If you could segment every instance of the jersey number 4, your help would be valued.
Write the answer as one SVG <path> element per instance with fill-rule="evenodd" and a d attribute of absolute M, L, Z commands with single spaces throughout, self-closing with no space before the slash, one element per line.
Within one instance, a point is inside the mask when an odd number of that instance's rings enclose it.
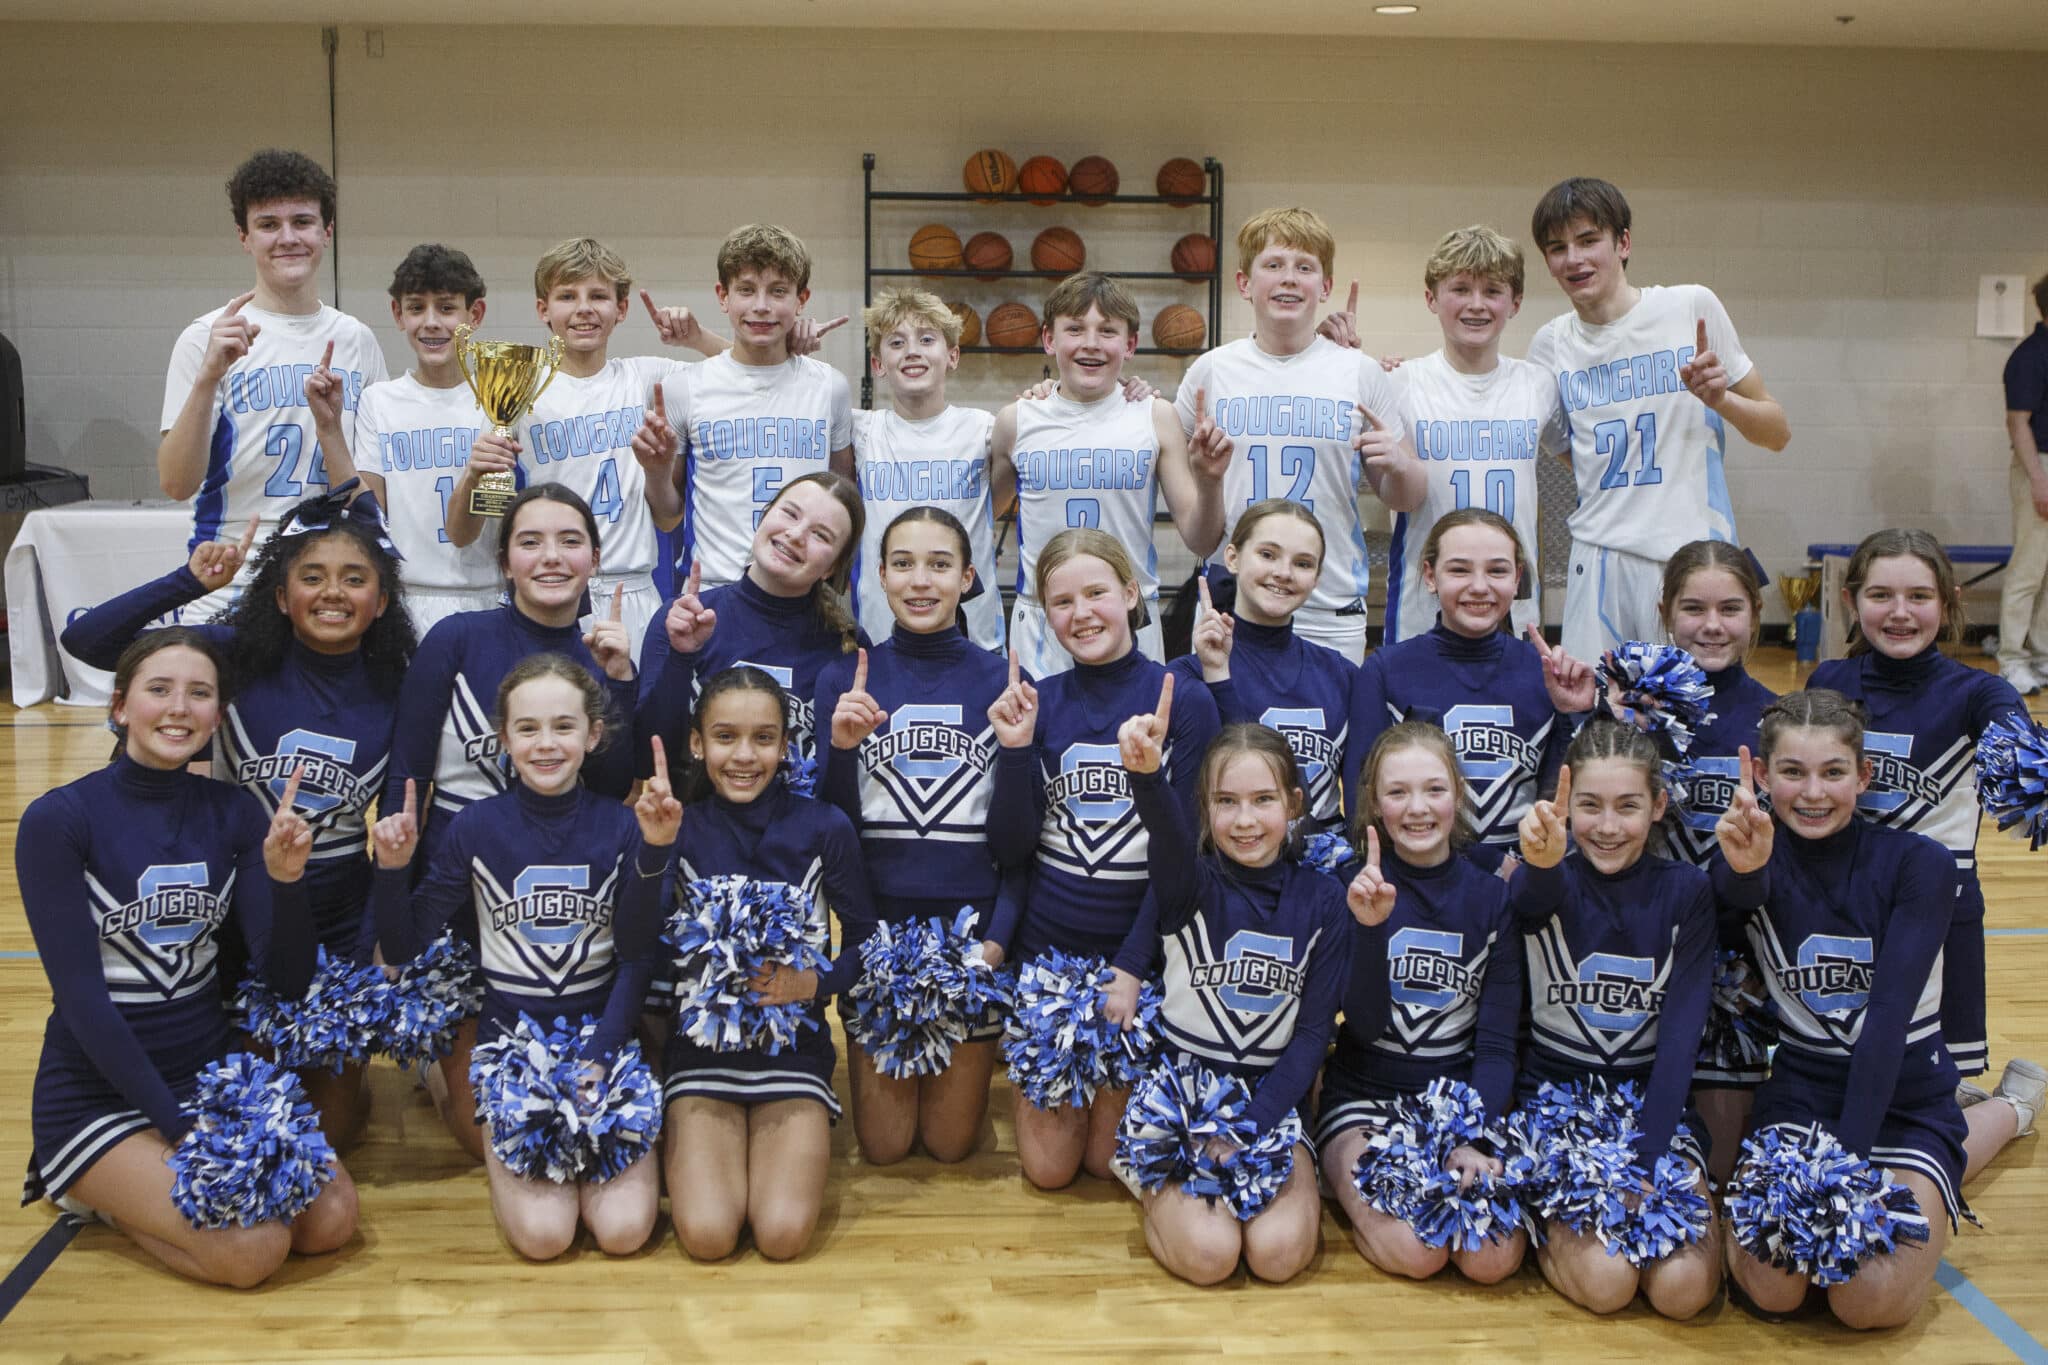
<path fill-rule="evenodd" d="M 1593 429 L 1595 457 L 1608 456 L 1608 462 L 1600 477 L 1599 489 L 1607 489 L 1635 485 L 1653 485 L 1662 483 L 1662 472 L 1656 462 L 1656 421 L 1654 412 L 1643 412 L 1635 420 L 1637 467 L 1632 481 L 1627 473 L 1631 448 L 1629 425 L 1620 419 L 1599 422 Z"/>
<path fill-rule="evenodd" d="M 303 480 L 299 476 L 300 461 L 304 455 L 303 426 L 295 423 L 276 423 L 270 427 L 264 446 L 264 455 L 278 462 L 265 481 L 263 492 L 266 497 L 295 499 L 303 497 L 308 486 L 324 491 L 328 485 L 323 453 L 316 439 L 311 454 L 310 465 Z"/>

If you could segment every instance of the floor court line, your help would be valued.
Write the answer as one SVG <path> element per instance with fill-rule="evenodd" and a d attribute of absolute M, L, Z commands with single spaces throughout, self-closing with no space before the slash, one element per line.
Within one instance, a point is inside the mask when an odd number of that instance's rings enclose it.
<path fill-rule="evenodd" d="M 1996 1337 L 2019 1360 L 2029 1365 L 2048 1365 L 2048 1350 L 1948 1261 L 1944 1259 L 1937 1268 L 1936 1281 L 1958 1304 Z"/>
<path fill-rule="evenodd" d="M 0 1283 L 0 1322 L 8 1315 L 70 1243 L 83 1225 L 83 1220 L 67 1212 L 58 1219 Z"/>

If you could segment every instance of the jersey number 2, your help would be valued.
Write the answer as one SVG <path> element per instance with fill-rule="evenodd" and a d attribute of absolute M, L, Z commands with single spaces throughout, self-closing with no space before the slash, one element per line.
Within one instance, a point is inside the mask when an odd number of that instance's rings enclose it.
<path fill-rule="evenodd" d="M 1636 418 L 1635 426 L 1639 449 L 1637 469 L 1632 481 L 1627 471 L 1631 448 L 1629 428 L 1625 421 L 1618 419 L 1599 422 L 1593 429 L 1595 457 L 1608 456 L 1608 462 L 1600 477 L 1598 488 L 1607 489 L 1635 485 L 1653 485 L 1662 483 L 1662 472 L 1656 462 L 1656 420 L 1653 412 L 1643 412 Z"/>
<path fill-rule="evenodd" d="M 1249 447 L 1246 453 L 1252 468 L 1253 488 L 1247 506 L 1274 496 L 1279 496 L 1313 510 L 1315 501 L 1309 496 L 1315 469 L 1316 452 L 1313 446 L 1287 445 L 1279 448 L 1278 473 L 1282 481 L 1292 476 L 1293 484 L 1284 494 L 1271 491 L 1269 447 L 1262 444 Z"/>
<path fill-rule="evenodd" d="M 295 423 L 276 423 L 271 426 L 264 445 L 264 455 L 278 461 L 264 483 L 263 492 L 267 498 L 303 498 L 307 485 L 324 490 L 328 483 L 323 453 L 316 440 L 312 452 L 310 466 L 303 481 L 298 476 L 300 461 L 304 453 L 303 427 Z"/>

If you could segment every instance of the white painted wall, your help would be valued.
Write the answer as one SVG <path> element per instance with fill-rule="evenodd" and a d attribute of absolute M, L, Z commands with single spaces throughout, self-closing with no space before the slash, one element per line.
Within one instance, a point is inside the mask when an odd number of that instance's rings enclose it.
<path fill-rule="evenodd" d="M 1226 165 L 1229 222 L 1278 201 L 1317 207 L 1339 234 L 1338 278 L 1364 281 L 1366 330 L 1380 349 L 1418 355 L 1437 343 L 1419 288 L 1425 252 L 1444 229 L 1485 220 L 1522 239 L 1539 192 L 1565 174 L 1600 174 L 1621 184 L 1636 206 L 1634 278 L 1643 283 L 1701 280 L 1718 290 L 1794 426 L 1793 446 L 1777 457 L 1736 443 L 1729 470 L 1741 531 L 1774 572 L 1795 569 L 1807 543 L 1910 521 L 1962 542 L 2008 539 L 1999 373 L 2010 344 L 1972 338 L 1977 276 L 2048 271 L 2048 209 L 2038 57 L 1981 53 L 1335 40 L 1285 33 L 1245 40 L 1144 35 L 393 26 L 371 60 L 360 28 L 343 28 L 340 50 L 341 307 L 377 322 L 395 371 L 409 359 L 384 307 L 390 268 L 415 241 L 442 239 L 470 251 L 491 283 L 494 321 L 528 333 L 531 261 L 556 239 L 591 232 L 619 247 L 660 301 L 710 309 L 714 246 L 737 223 L 770 218 L 805 236 L 818 260 L 813 311 L 844 312 L 860 303 L 860 152 L 878 152 L 882 187 L 951 188 L 975 147 L 1112 157 L 1135 190 L 1168 155 L 1216 156 Z M 13 25 L 0 25 L 0 319 L 28 374 L 31 459 L 87 471 L 101 497 L 150 496 L 164 361 L 182 324 L 247 286 L 221 184 L 241 155 L 272 143 L 328 157 L 325 67 L 316 26 Z M 1030 210 L 1002 207 L 947 214 L 902 210 L 881 220 L 889 264 L 919 221 L 1005 228 L 1021 254 L 1038 227 L 1066 220 L 1106 268 L 1149 268 L 1198 214 L 1158 217 L 1133 208 Z M 994 403 L 1037 372 L 1029 363 L 970 357 L 957 384 L 965 400 Z M 1510 350 L 1566 305 L 1537 262 Z M 652 328 L 636 316 L 614 346 L 653 349 Z M 853 368 L 859 339 L 838 333 L 825 358 Z M 1225 335 L 1248 329 L 1248 309 L 1230 300 Z M 1179 369 L 1152 361 L 1144 371 L 1168 388 Z M 1001 295 L 973 286 L 983 312 Z"/>

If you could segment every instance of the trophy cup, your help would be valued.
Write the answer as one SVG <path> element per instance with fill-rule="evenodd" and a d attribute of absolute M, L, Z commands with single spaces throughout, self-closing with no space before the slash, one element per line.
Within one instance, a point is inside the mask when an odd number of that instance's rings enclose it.
<path fill-rule="evenodd" d="M 506 342 L 470 340 L 474 329 L 465 323 L 454 328 L 455 355 L 460 370 L 499 440 L 511 437 L 511 428 L 525 415 L 559 369 L 566 344 L 560 335 L 551 336 L 546 347 Z M 501 517 L 516 494 L 516 481 L 510 472 L 494 472 L 481 476 L 470 496 L 469 509 L 473 516 Z"/>
<path fill-rule="evenodd" d="M 1777 580 L 1782 599 L 1793 619 L 1793 632 L 1796 662 L 1800 665 L 1810 665 L 1818 661 L 1822 622 L 1816 603 L 1822 589 L 1818 571 L 1803 575 L 1780 575 Z"/>

